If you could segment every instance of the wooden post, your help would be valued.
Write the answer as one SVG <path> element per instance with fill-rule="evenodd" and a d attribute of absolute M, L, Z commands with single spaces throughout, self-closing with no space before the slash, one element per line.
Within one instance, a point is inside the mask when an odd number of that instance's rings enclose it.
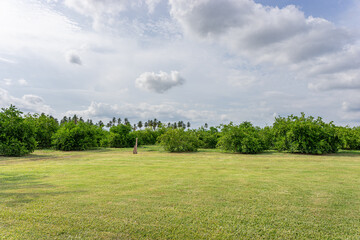
<path fill-rule="evenodd" d="M 137 154 L 137 148 L 138 142 L 138 138 L 136 138 L 136 143 L 133 150 L 133 154 Z"/>

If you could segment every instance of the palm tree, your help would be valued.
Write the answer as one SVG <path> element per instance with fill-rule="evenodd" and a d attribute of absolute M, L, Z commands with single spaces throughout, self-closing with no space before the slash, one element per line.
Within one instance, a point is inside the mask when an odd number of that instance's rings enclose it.
<path fill-rule="evenodd" d="M 143 125 L 142 121 L 139 121 L 137 125 L 140 129 L 144 126 Z"/>
<path fill-rule="evenodd" d="M 66 123 L 68 120 L 69 119 L 65 116 L 64 116 L 60 123 L 63 124 L 61 123 Z"/>
<path fill-rule="evenodd" d="M 73 120 L 76 125 L 78 121 L 78 118 L 76 114 L 75 113 L 72 119 Z"/>
<path fill-rule="evenodd" d="M 153 129 L 155 130 L 158 125 L 158 121 L 155 117 L 153 121 Z"/>
<path fill-rule="evenodd" d="M 99 120 L 99 121 L 96 125 L 102 128 L 103 126 L 104 128 L 104 123 L 101 121 L 103 120 Z"/>

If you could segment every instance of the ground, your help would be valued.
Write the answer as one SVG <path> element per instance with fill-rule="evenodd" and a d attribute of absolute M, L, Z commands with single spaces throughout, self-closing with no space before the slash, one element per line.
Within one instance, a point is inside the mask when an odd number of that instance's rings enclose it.
<path fill-rule="evenodd" d="M 139 155 L 132 154 L 132 149 L 103 149 L 81 152 L 37 151 L 29 156 L 18 158 L 0 157 L 0 238 L 5 239 L 360 239 L 360 152 L 344 152 L 322 156 L 301 155 L 269 152 L 257 155 L 233 154 L 203 150 L 196 153 L 167 153 L 155 147 L 139 147 Z"/>

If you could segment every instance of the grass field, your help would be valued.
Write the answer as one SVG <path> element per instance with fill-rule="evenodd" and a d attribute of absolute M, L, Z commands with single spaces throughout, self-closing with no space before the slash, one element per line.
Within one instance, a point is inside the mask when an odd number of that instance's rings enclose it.
<path fill-rule="evenodd" d="M 80 152 L 37 151 L 29 156 L 20 158 L 10 158 L 0 157 L 0 239 L 6 239 L 360 239 L 360 152 L 345 152 L 332 155 L 316 156 L 273 153 L 254 155 L 229 154 L 212 151 L 203 151 L 183 154 L 162 152 L 153 147 L 139 148 L 139 155 L 132 155 L 132 149 L 108 149 Z"/>

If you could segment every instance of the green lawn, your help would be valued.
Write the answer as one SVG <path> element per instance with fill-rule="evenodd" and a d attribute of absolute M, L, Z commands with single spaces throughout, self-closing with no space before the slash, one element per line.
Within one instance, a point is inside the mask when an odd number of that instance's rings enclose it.
<path fill-rule="evenodd" d="M 166 153 L 153 147 L 139 148 L 139 155 L 132 155 L 132 149 L 109 149 L 81 152 L 37 151 L 29 156 L 20 158 L 10 158 L 0 157 L 0 239 L 360 239 L 360 152 L 342 152 L 334 155 L 318 156 L 272 153 L 253 155 L 230 154 L 213 151 L 201 151 L 197 153 Z"/>

